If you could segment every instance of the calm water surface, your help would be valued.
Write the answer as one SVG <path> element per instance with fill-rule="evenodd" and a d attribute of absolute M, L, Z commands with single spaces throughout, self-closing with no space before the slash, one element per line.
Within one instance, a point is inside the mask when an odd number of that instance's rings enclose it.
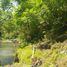
<path fill-rule="evenodd" d="M 13 63 L 15 58 L 15 55 L 16 51 L 15 53 L 16 49 L 13 43 L 11 42 L 0 42 L 0 65 L 5 66 L 3 65 L 12 64 Z"/>

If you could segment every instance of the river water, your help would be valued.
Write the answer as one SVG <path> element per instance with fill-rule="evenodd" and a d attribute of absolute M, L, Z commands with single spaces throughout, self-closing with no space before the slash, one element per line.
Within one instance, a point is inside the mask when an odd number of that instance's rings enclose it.
<path fill-rule="evenodd" d="M 5 65 L 14 63 L 15 56 L 16 50 L 15 45 L 14 47 L 14 43 L 10 42 L 0 42 L 0 65 L 3 66 Z"/>

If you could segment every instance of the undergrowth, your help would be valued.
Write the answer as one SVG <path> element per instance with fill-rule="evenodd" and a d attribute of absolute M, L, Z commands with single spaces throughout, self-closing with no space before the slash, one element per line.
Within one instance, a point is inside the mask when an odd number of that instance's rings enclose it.
<path fill-rule="evenodd" d="M 66 42 L 61 43 L 61 42 L 57 43 L 56 43 L 51 46 L 51 49 L 45 49 L 41 50 L 37 48 L 36 49 L 34 56 L 38 58 L 36 59 L 41 59 L 42 61 L 42 65 L 41 63 L 40 67 L 67 67 L 67 46 Z M 21 66 L 26 67 L 32 67 L 30 66 L 32 62 L 31 58 L 32 54 L 32 45 L 30 45 L 26 46 L 27 47 L 17 49 L 17 51 L 18 57 L 20 62 L 18 63 L 14 63 L 14 65 L 13 63 L 14 67 L 23 67 Z M 6 66 L 4 67 L 11 67 L 8 65 Z"/>

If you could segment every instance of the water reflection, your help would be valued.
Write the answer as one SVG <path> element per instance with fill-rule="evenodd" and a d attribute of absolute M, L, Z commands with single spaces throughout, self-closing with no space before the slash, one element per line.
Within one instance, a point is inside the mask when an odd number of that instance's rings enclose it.
<path fill-rule="evenodd" d="M 13 43 L 11 42 L 0 42 L 0 65 L 5 66 L 3 65 L 12 64 L 14 62 L 15 54 L 15 48 Z"/>

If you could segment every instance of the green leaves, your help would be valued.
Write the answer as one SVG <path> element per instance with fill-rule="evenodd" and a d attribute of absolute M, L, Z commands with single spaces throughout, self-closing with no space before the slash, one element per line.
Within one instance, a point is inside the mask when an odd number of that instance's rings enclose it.
<path fill-rule="evenodd" d="M 38 6 L 42 4 L 42 0 L 35 0 L 36 2 L 36 6 Z"/>
<path fill-rule="evenodd" d="M 1 0 L 1 6 L 3 9 L 4 10 L 8 8 L 10 3 L 10 0 Z M 8 3 L 8 4 L 7 5 L 7 3 Z"/>
<path fill-rule="evenodd" d="M 11 29 L 14 29 L 15 32 L 12 33 L 15 33 L 16 35 L 17 31 L 19 31 L 18 35 L 21 39 L 26 41 L 28 42 L 32 42 L 37 41 L 45 37 L 43 36 L 45 35 L 47 39 L 51 40 L 55 40 L 57 36 L 58 37 L 59 35 L 63 35 L 64 33 L 65 31 L 66 33 L 66 29 L 67 23 L 66 25 L 67 19 L 66 20 L 67 12 L 67 1 L 62 0 L 58 1 L 60 0 L 16 0 L 14 1 L 10 0 L 4 0 L 6 1 L 2 0 L 4 1 L 1 0 L 1 3 L 2 7 L 1 8 L 5 9 L 0 12 L 1 17 L 0 15 L 1 20 L 0 21 L 3 22 L 4 25 L 8 26 L 6 29 L 5 27 L 5 31 L 9 29 L 7 28 L 9 28 L 11 33 L 12 31 Z M 17 8 L 13 9 L 15 8 L 12 8 L 12 6 L 10 6 L 11 1 L 12 2 L 15 3 L 15 1 L 17 2 Z M 11 8 L 13 10 L 13 12 L 11 12 Z M 7 8 L 11 7 L 10 8 L 10 9 Z M 15 24 L 12 24 L 13 22 Z M 8 25 L 10 25 L 11 23 L 11 26 Z M 7 3 L 9 4 L 6 4 Z"/>
<path fill-rule="evenodd" d="M 37 7 L 42 4 L 42 0 L 29 0 L 29 2 L 34 3 Z"/>

